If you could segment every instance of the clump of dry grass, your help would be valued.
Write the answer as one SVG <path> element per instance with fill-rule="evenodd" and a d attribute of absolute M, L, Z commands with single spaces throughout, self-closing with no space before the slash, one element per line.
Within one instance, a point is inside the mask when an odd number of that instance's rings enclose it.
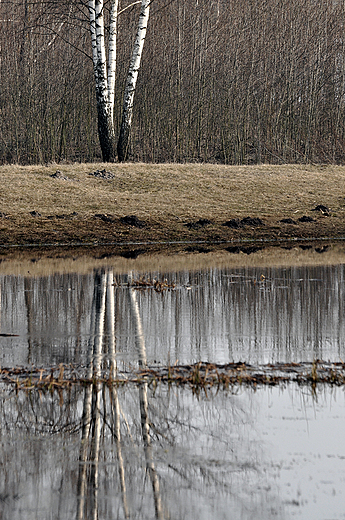
<path fill-rule="evenodd" d="M 63 365 L 41 368 L 32 367 L 28 368 L 18 367 L 0 369 L 0 383 L 12 385 L 16 391 L 22 390 L 57 391 L 76 385 L 104 384 L 110 387 L 114 385 L 118 386 L 131 383 L 138 384 L 145 382 L 155 387 L 159 383 L 179 386 L 184 385 L 190 386 L 196 392 L 214 387 L 218 388 L 227 388 L 240 385 L 255 387 L 259 385 L 266 386 L 284 385 L 293 382 L 304 386 L 309 385 L 315 390 L 317 384 L 323 384 L 341 386 L 345 386 L 345 366 L 343 362 L 329 363 L 319 360 L 315 360 L 311 363 L 282 363 L 253 366 L 244 362 L 228 363 L 224 365 L 200 362 L 188 365 L 165 366 L 154 368 L 148 367 L 128 372 L 118 373 L 114 379 L 112 372 L 102 374 L 96 379 L 87 377 L 84 369 L 70 365 Z"/>

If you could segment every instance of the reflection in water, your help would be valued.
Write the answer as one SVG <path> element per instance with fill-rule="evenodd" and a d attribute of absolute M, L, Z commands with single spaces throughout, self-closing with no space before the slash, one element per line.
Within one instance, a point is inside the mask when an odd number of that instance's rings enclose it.
<path fill-rule="evenodd" d="M 161 387 L 146 390 L 152 455 L 159 484 L 159 494 L 165 519 L 246 519 L 261 518 L 282 520 L 289 517 L 321 519 L 330 518 L 341 519 L 343 514 L 343 483 L 345 478 L 343 433 L 344 429 L 344 394 L 342 389 L 318 389 L 316 401 L 309 392 L 292 384 L 283 391 L 279 388 L 241 389 L 235 394 L 220 392 L 197 397 L 188 389 Z M 83 447 L 83 416 L 84 390 L 77 387 L 59 394 L 18 393 L 10 395 L 6 392 L 0 402 L 0 433 L 2 478 L 0 484 L 0 509 L 3 518 L 34 520 L 77 518 L 97 518 L 107 520 L 118 518 L 153 519 L 156 515 L 141 423 L 141 412 L 138 403 L 138 388 L 128 386 L 117 389 L 120 406 L 121 456 L 117 450 L 116 426 L 112 421 L 112 397 L 110 389 L 102 389 L 97 452 L 93 446 L 93 434 L 86 440 L 87 455 L 84 461 L 79 460 Z M 85 494 L 80 497 L 80 480 L 84 465 L 86 467 Z M 91 419 L 91 431 L 95 428 L 93 415 Z M 123 473 L 126 485 L 120 480 Z"/>
<path fill-rule="evenodd" d="M 95 383 L 86 387 L 85 391 L 83 411 L 83 420 L 82 437 L 79 462 L 80 460 L 78 483 L 78 497 L 77 520 L 81 520 L 88 517 L 97 519 L 98 503 L 98 495 L 99 481 L 98 482 L 99 464 L 100 424 L 101 388 L 101 384 L 96 381 L 100 379 L 100 369 L 103 340 L 105 308 L 106 299 L 107 277 L 103 271 L 102 273 L 96 273 L 91 315 L 91 326 L 87 361 L 88 373 L 87 375 L 88 379 L 94 379 Z M 88 493 L 87 484 L 87 461 L 91 461 L 90 482 L 91 492 Z M 91 433 L 91 442 L 89 443 L 90 431 Z"/>
<path fill-rule="evenodd" d="M 155 507 L 156 518 L 160 520 L 164 518 L 160 493 L 159 482 L 153 459 L 150 431 L 150 425 L 148 413 L 148 399 L 147 395 L 148 389 L 148 384 L 144 382 L 138 385 L 139 389 L 139 395 L 141 422 L 143 442 L 147 469 L 152 485 Z M 133 319 L 135 330 L 136 345 L 138 354 L 139 366 L 141 369 L 147 366 L 146 358 L 146 352 L 145 341 L 137 299 L 137 295 L 135 289 L 132 288 L 128 291 L 130 300 Z"/>
<path fill-rule="evenodd" d="M 191 390 L 167 386 L 149 387 L 145 381 L 138 385 L 108 386 L 96 381 L 105 367 L 111 381 L 126 363 L 140 368 L 155 362 L 224 361 L 311 360 L 315 358 L 335 359 L 344 358 L 344 266 L 312 268 L 212 270 L 161 275 L 178 284 L 175 291 L 156 293 L 151 290 L 139 291 L 128 286 L 128 276 L 115 277 L 111 271 L 99 270 L 88 276 L 62 275 L 38 278 L 0 277 L 1 332 L 19 334 L 18 338 L 1 338 L 1 365 L 70 363 L 86 366 L 93 384 L 47 393 L 37 391 L 12 393 L 3 385 L 0 403 L 0 448 L 3 479 L 0 483 L 0 516 L 11 520 L 57 518 L 95 519 L 132 518 L 148 519 L 271 518 L 285 519 L 291 515 L 301 518 L 342 518 L 342 484 L 345 479 L 343 435 L 344 393 L 339 389 L 317 390 L 316 397 L 292 384 L 286 389 L 260 389 L 255 392 L 238 387 L 234 393 L 223 392 L 194 396 Z"/>
<path fill-rule="evenodd" d="M 161 273 L 156 276 L 177 282 L 176 290 L 157 293 L 151 289 L 137 291 L 136 296 L 141 315 L 148 364 L 187 363 L 202 361 L 218 362 L 243 361 L 251 363 L 305 361 L 320 359 L 337 361 L 345 356 L 345 324 L 344 317 L 345 287 L 344 265 L 332 266 L 278 268 L 213 269 L 197 272 Z M 94 272 L 92 275 L 56 275 L 38 278 L 25 278 L 12 276 L 0 277 L 1 307 L 1 331 L 20 334 L 19 338 L 1 338 L 0 362 L 2 366 L 39 364 L 47 365 L 63 363 L 85 364 L 87 360 L 92 311 L 94 287 L 98 280 Z M 116 320 L 115 334 L 117 345 L 117 362 L 138 363 L 135 342 L 136 328 L 131 316 L 131 303 L 128 297 L 127 276 L 116 276 L 115 306 Z"/>
<path fill-rule="evenodd" d="M 77 491 L 78 502 L 76 519 L 79 520 L 92 518 L 96 520 L 98 516 L 98 499 L 100 488 L 99 477 L 100 463 L 101 417 L 103 409 L 104 417 L 111 421 L 111 430 L 114 436 L 115 442 L 124 518 L 130 518 L 130 512 L 127 499 L 125 469 L 122 453 L 120 412 L 120 406 L 117 387 L 113 384 L 110 388 L 111 415 L 106 413 L 106 403 L 103 396 L 103 407 L 102 400 L 103 387 L 100 382 L 103 348 L 107 349 L 106 356 L 110 364 L 110 377 L 115 379 L 117 369 L 114 318 L 114 294 L 113 273 L 102 271 L 95 274 L 95 281 L 91 317 L 91 330 L 89 343 L 87 364 L 88 370 L 87 378 L 96 381 L 91 385 L 87 385 L 85 389 L 83 415 L 82 435 L 79 460 L 79 471 Z M 142 435 L 147 471 L 152 485 L 156 518 L 160 520 L 164 519 L 158 478 L 153 459 L 150 432 L 150 424 L 148 412 L 147 383 L 140 383 L 138 387 Z M 134 289 L 128 289 L 130 308 L 136 333 L 137 356 L 141 367 L 146 366 L 145 340 L 143 335 L 140 314 Z M 107 346 L 104 342 L 106 336 L 108 340 Z"/>

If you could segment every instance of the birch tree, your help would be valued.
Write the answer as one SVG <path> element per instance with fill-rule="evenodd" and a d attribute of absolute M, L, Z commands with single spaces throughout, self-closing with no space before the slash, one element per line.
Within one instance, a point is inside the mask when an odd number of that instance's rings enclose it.
<path fill-rule="evenodd" d="M 119 162 L 126 160 L 128 156 L 128 145 L 132 121 L 134 97 L 141 60 L 142 53 L 146 35 L 151 0 L 142 0 L 138 27 L 131 60 L 126 82 L 123 105 L 122 120 L 117 148 Z"/>
<path fill-rule="evenodd" d="M 96 89 L 97 112 L 98 118 L 98 131 L 103 160 L 105 162 L 112 162 L 115 158 L 115 139 L 113 119 L 114 107 L 115 83 L 116 61 L 116 42 L 117 28 L 118 0 L 111 0 L 109 27 L 108 66 L 106 55 L 104 15 L 104 4 L 103 0 L 89 0 L 88 4 L 90 20 L 90 25 L 93 63 Z"/>

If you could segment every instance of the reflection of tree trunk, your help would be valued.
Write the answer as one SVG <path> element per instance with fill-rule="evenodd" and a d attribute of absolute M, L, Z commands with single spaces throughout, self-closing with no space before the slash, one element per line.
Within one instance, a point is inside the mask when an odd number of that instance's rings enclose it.
<path fill-rule="evenodd" d="M 142 328 L 142 326 L 137 299 L 137 295 L 135 289 L 129 289 L 130 297 L 130 302 L 132 311 L 132 315 L 135 332 L 135 341 L 138 354 L 139 367 L 145 367 L 147 363 L 146 358 L 146 353 L 145 340 Z M 131 280 L 131 277 L 128 278 Z"/>
<path fill-rule="evenodd" d="M 104 272 L 100 276 L 96 278 L 95 282 L 98 281 L 99 285 L 97 292 L 96 307 L 95 333 L 94 348 L 93 361 L 94 365 L 93 376 L 97 379 L 99 379 L 101 375 L 101 359 L 104 330 L 105 305 L 106 297 L 106 276 Z"/>
<path fill-rule="evenodd" d="M 31 278 L 25 277 L 24 280 L 24 295 L 27 312 L 27 322 L 28 344 L 28 354 L 27 361 L 29 365 L 31 361 L 32 349 L 32 341 L 33 323 L 32 325 L 33 317 L 33 309 L 32 298 L 33 286 Z"/>
<path fill-rule="evenodd" d="M 98 382 L 101 376 L 101 364 L 105 317 L 108 339 L 108 352 L 111 365 L 110 376 L 113 380 L 117 372 L 114 315 L 114 298 L 113 273 L 102 273 L 95 275 L 95 283 L 91 314 L 91 327 L 88 351 L 88 378 L 96 381 L 86 386 L 84 400 L 82 436 L 80 451 L 79 464 L 77 520 L 82 520 L 87 517 L 96 520 L 98 515 L 99 461 L 101 425 L 101 383 Z M 147 382 L 139 385 L 139 395 L 142 433 L 147 470 L 151 481 L 153 491 L 156 517 L 160 520 L 164 519 L 158 476 L 156 472 L 153 460 L 148 413 Z M 121 447 L 120 408 L 117 390 L 114 385 L 111 390 L 113 425 L 113 430 L 116 444 L 119 467 L 119 474 L 125 519 L 130 518 L 126 492 L 125 473 Z M 138 353 L 140 366 L 146 366 L 146 354 L 145 343 L 136 294 L 133 289 L 129 289 L 129 295 L 132 313 L 136 334 L 136 345 Z M 87 489 L 89 461 L 92 462 L 90 480 L 92 491 L 90 503 L 91 511 L 87 511 L 86 502 L 88 495 Z M 90 445 L 90 435 L 92 436 Z"/>
<path fill-rule="evenodd" d="M 79 471 L 77 491 L 78 500 L 76 520 L 82 520 L 84 516 L 84 512 L 86 493 L 87 461 L 88 445 L 88 441 L 91 423 L 92 394 L 92 385 L 88 385 L 85 390 L 83 413 L 83 423 L 79 462 Z"/>
<path fill-rule="evenodd" d="M 116 359 L 114 314 L 114 297 L 113 276 L 112 272 L 106 273 L 102 272 L 95 275 L 94 290 L 91 314 L 91 328 L 87 359 L 88 367 L 87 378 L 96 380 L 93 384 L 89 384 L 85 390 L 83 416 L 83 426 L 79 460 L 78 497 L 77 520 L 88 518 L 97 519 L 98 513 L 99 465 L 100 440 L 101 432 L 101 415 L 100 411 L 102 392 L 102 385 L 98 382 L 101 376 L 102 349 L 104 334 L 104 325 L 106 317 L 106 330 L 108 338 L 108 352 L 111 365 L 110 372 L 110 377 L 114 379 L 117 371 Z M 111 390 L 113 420 L 114 424 L 114 434 L 116 443 L 119 465 L 119 473 L 125 519 L 130 518 L 126 495 L 125 474 L 120 441 L 120 409 L 117 390 L 114 385 Z M 86 511 L 87 485 L 87 470 L 89 461 L 92 462 L 90 480 L 92 491 L 90 495 L 90 505 L 91 513 Z M 90 447 L 90 434 L 92 438 Z"/>
<path fill-rule="evenodd" d="M 143 436 L 146 465 L 152 485 L 155 505 L 156 518 L 160 520 L 164 519 L 158 475 L 155 469 L 150 434 L 149 430 L 150 428 L 148 414 L 148 406 L 147 393 L 148 383 L 143 383 L 139 385 L 139 390 L 140 410 L 141 416 L 142 436 Z"/>
<path fill-rule="evenodd" d="M 93 433 L 91 447 L 91 459 L 92 463 L 91 470 L 91 483 L 93 491 L 92 498 L 92 507 L 91 505 L 92 516 L 88 514 L 88 518 L 93 518 L 93 520 L 97 520 L 98 516 L 98 500 L 99 478 L 99 452 L 100 444 L 101 422 L 100 406 L 101 406 L 101 383 L 96 383 L 93 387 L 94 393 L 94 397 L 93 422 Z"/>
<path fill-rule="evenodd" d="M 109 358 L 111 366 L 110 367 L 110 376 L 113 380 L 117 371 L 116 355 L 115 334 L 115 326 L 114 322 L 115 316 L 114 293 L 113 280 L 113 273 L 109 272 L 107 275 L 106 300 L 106 314 L 107 324 L 108 346 Z"/>
<path fill-rule="evenodd" d="M 90 384 L 86 386 L 84 400 L 82 436 L 79 461 L 78 492 L 77 520 L 83 520 L 85 511 L 85 502 L 87 495 L 86 489 L 87 483 L 87 465 L 89 446 L 89 439 L 91 427 L 91 422 L 93 421 L 91 448 L 90 458 L 93 463 L 91 475 L 91 482 L 93 486 L 92 509 L 92 518 L 97 519 L 98 469 L 100 438 L 100 411 L 101 389 L 100 384 L 96 382 L 94 385 Z M 91 327 L 87 361 L 88 361 L 88 379 L 92 378 L 99 379 L 100 375 L 101 355 L 103 341 L 106 291 L 106 276 L 104 272 L 100 274 L 96 273 L 91 315 Z"/>
<path fill-rule="evenodd" d="M 93 355 L 93 376 L 96 380 L 100 380 L 101 374 L 102 348 L 104 332 L 105 304 L 106 304 L 106 275 L 103 271 L 100 275 L 96 275 L 95 279 L 96 289 L 95 320 L 95 329 Z M 101 405 L 101 384 L 97 381 L 93 386 L 93 390 L 94 394 L 92 414 L 93 424 L 93 430 L 91 448 L 91 459 L 92 463 L 91 480 L 93 491 L 92 511 L 94 520 L 97 520 L 98 500 L 98 495 L 99 453 L 101 425 L 100 407 Z"/>
<path fill-rule="evenodd" d="M 82 288 L 78 302 L 76 312 L 76 333 L 75 354 L 75 359 L 78 359 L 81 355 L 81 348 L 82 342 L 81 335 L 82 337 L 81 328 L 82 321 L 83 307 L 84 293 L 83 288 Z"/>
<path fill-rule="evenodd" d="M 141 421 L 142 433 L 147 471 L 148 471 L 153 490 L 156 517 L 160 520 L 164 519 L 160 490 L 159 481 L 153 460 L 152 448 L 150 434 L 150 427 L 148 414 L 147 383 L 143 383 L 139 385 L 139 394 Z M 138 355 L 140 367 L 146 367 L 146 351 L 145 342 L 137 299 L 137 295 L 134 289 L 129 289 L 132 314 L 135 331 L 135 339 Z"/>
<path fill-rule="evenodd" d="M 111 389 L 112 406 L 113 428 L 117 453 L 119 468 L 119 474 L 124 513 L 126 519 L 130 518 L 127 500 L 125 477 L 124 464 L 122 455 L 120 421 L 120 408 L 117 389 L 114 384 Z M 113 273 L 109 271 L 107 279 L 107 310 L 106 314 L 107 318 L 107 324 L 108 342 L 110 366 L 110 378 L 114 381 L 117 371 L 116 351 L 114 317 L 115 317 L 114 292 L 113 281 Z"/>

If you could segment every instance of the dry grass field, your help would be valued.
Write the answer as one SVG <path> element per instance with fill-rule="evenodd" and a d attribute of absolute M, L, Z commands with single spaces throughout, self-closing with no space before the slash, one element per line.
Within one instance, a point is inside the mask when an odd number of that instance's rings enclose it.
<path fill-rule="evenodd" d="M 95 243 L 99 244 L 112 243 L 116 245 L 132 242 L 154 242 L 161 246 L 167 242 L 198 243 L 232 242 L 236 244 L 263 241 L 280 242 L 293 239 L 329 238 L 345 236 L 345 166 L 289 165 L 229 166 L 206 164 L 151 164 L 128 163 L 124 164 L 81 164 L 34 166 L 0 166 L 0 243 L 2 247 L 9 245 Z M 112 174 L 110 179 L 89 175 L 104 170 Z M 319 204 L 330 208 L 327 214 L 314 210 Z M 67 180 L 51 177 L 58 170 Z M 281 222 L 282 219 L 291 219 L 290 223 Z M 241 220 L 251 216 L 249 221 Z M 133 219 L 122 219 L 129 216 Z"/>

